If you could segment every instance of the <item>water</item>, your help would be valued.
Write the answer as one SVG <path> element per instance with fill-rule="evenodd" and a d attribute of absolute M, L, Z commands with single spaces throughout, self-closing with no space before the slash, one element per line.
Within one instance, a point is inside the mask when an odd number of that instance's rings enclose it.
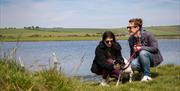
<path fill-rule="evenodd" d="M 68 75 L 92 75 L 91 71 L 90 73 L 90 68 L 94 57 L 95 49 L 99 42 L 100 41 L 52 41 L 50 42 L 21 42 L 17 44 L 16 42 L 0 42 L 0 56 L 2 57 L 4 54 L 4 52 L 8 53 L 7 52 L 14 47 L 18 46 L 17 55 L 17 57 L 21 57 L 21 58 L 24 62 L 26 68 L 34 70 L 38 70 L 40 65 L 46 65 L 48 68 L 50 64 L 51 66 L 51 62 L 49 63 L 50 58 L 52 57 L 52 53 L 55 52 L 60 61 L 63 72 Z M 163 63 L 160 65 L 165 64 L 173 64 L 180 65 L 180 40 L 178 39 L 165 39 L 161 40 L 158 40 L 159 43 L 159 47 L 164 59 Z M 129 57 L 129 46 L 127 40 L 119 40 L 121 41 L 117 41 L 121 44 L 122 48 L 122 55 L 127 58 Z M 77 66 L 80 64 L 80 61 L 84 61 L 83 62 L 76 74 L 76 70 Z"/>

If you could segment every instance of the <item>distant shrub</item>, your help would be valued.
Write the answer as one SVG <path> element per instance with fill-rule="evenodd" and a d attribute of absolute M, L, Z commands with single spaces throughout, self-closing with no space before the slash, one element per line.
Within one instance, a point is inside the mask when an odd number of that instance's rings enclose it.
<path fill-rule="evenodd" d="M 91 36 L 95 37 L 97 35 L 94 34 Z"/>
<path fill-rule="evenodd" d="M 66 35 L 69 37 L 79 37 L 79 35 Z"/>
<path fill-rule="evenodd" d="M 42 36 L 45 37 L 49 37 L 46 35 Z"/>
<path fill-rule="evenodd" d="M 5 37 L 2 35 L 0 35 L 0 38 Z"/>
<path fill-rule="evenodd" d="M 49 35 L 49 37 L 54 37 L 51 35 Z"/>
<path fill-rule="evenodd" d="M 35 34 L 30 36 L 28 37 L 41 37 L 41 35 L 37 34 Z"/>
<path fill-rule="evenodd" d="M 90 34 L 86 34 L 85 37 L 90 37 L 91 35 Z"/>

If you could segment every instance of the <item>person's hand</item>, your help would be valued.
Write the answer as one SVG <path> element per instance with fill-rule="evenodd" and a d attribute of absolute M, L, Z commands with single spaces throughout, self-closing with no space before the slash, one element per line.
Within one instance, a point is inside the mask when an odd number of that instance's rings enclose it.
<path fill-rule="evenodd" d="M 139 52 L 141 50 L 142 46 L 141 44 L 138 44 L 134 45 L 134 50 L 135 52 Z"/>
<path fill-rule="evenodd" d="M 120 68 L 120 64 L 114 64 L 114 69 L 115 69 L 119 70 Z"/>

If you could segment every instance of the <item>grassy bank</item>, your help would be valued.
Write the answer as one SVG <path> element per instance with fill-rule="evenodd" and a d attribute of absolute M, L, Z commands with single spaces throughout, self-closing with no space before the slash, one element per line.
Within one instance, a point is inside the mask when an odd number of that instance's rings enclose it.
<path fill-rule="evenodd" d="M 2 29 L 1 27 L 0 32 L 0 41 L 58 41 L 75 40 L 101 40 L 102 33 L 109 30 L 114 32 L 117 38 L 117 39 L 121 40 L 122 39 L 127 39 L 128 37 L 128 33 L 126 28 L 120 28 L 104 29 L 86 28 L 47 28 L 29 29 Z M 177 26 L 160 26 L 150 27 L 146 27 L 146 29 L 154 34 L 157 38 L 166 39 L 176 38 L 180 39 L 180 25 L 175 25 Z"/>
<path fill-rule="evenodd" d="M 131 83 L 120 84 L 118 87 L 115 87 L 115 83 L 111 83 L 110 85 L 112 86 L 108 87 L 103 87 L 96 84 L 93 84 L 89 82 L 82 82 L 79 80 L 75 78 L 67 77 L 60 72 L 51 69 L 33 73 L 28 72 L 28 71 L 23 69 L 13 61 L 11 60 L 1 59 L 0 62 L 0 91 L 121 91 L 119 90 L 126 91 L 179 91 L 180 89 L 180 66 L 170 65 L 165 65 L 157 67 L 157 69 L 153 68 L 152 71 L 152 75 L 153 81 L 147 82 L 134 81 Z"/>

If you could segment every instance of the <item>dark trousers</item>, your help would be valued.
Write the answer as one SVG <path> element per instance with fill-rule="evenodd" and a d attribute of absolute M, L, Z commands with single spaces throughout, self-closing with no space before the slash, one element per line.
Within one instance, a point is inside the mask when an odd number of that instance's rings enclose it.
<path fill-rule="evenodd" d="M 118 69 L 114 69 L 114 70 L 110 72 L 105 69 L 102 69 L 98 71 L 97 74 L 98 75 L 102 75 L 103 80 L 104 79 L 107 79 L 108 76 L 113 77 L 117 79 L 118 79 L 118 78 L 120 71 Z M 109 59 L 106 61 L 110 64 L 114 64 L 113 59 Z"/>

